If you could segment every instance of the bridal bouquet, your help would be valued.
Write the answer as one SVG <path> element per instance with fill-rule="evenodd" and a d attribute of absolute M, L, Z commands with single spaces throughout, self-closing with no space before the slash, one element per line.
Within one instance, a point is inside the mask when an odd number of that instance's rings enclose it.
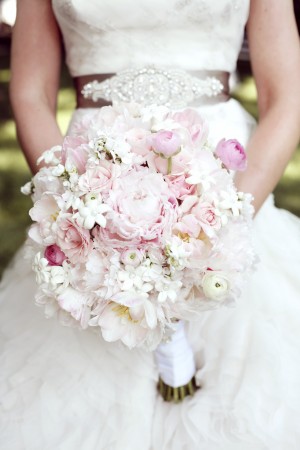
<path fill-rule="evenodd" d="M 38 162 L 44 165 L 23 189 L 24 193 L 32 194 L 34 205 L 29 213 L 34 223 L 29 230 L 29 239 L 38 288 L 36 303 L 44 306 L 47 317 L 57 314 L 66 325 L 76 324 L 83 329 L 91 327 L 100 331 L 106 341 L 120 340 L 130 348 L 143 345 L 154 350 L 177 321 L 195 319 L 203 311 L 230 304 L 238 296 L 245 278 L 252 268 L 254 257 L 250 236 L 252 210 L 251 196 L 237 191 L 234 185 L 231 170 L 244 170 L 247 160 L 242 146 L 235 140 L 223 140 L 215 147 L 209 144 L 207 125 L 194 110 L 188 109 L 175 113 L 164 107 L 142 107 L 128 105 L 121 107 L 106 107 L 86 115 L 73 128 L 73 135 L 65 137 L 63 144 L 44 152 Z"/>

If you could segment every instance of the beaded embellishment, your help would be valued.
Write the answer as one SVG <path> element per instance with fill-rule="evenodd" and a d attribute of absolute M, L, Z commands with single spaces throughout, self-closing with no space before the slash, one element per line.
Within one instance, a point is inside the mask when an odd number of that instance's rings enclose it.
<path fill-rule="evenodd" d="M 173 69 L 159 69 L 155 67 L 145 67 L 147 68 L 123 70 L 112 77 L 100 82 L 96 80 L 88 83 L 84 86 L 81 92 L 84 97 L 96 102 L 101 98 L 109 102 L 133 102 L 147 106 L 153 104 L 160 105 L 164 105 L 171 108 L 181 108 L 186 106 L 203 96 L 214 97 L 222 93 L 224 87 L 220 80 L 213 76 L 207 76 L 202 78 L 194 76 L 183 70 Z"/>

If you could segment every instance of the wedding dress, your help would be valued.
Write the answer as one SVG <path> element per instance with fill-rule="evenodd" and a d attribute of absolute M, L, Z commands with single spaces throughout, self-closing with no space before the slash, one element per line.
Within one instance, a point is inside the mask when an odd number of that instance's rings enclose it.
<path fill-rule="evenodd" d="M 298 423 L 300 412 L 300 221 L 288 212 L 276 209 L 270 196 L 255 219 L 255 244 L 260 260 L 258 268 L 235 307 L 203 313 L 201 320 L 186 325 L 187 334 L 194 351 L 197 367 L 197 379 L 202 388 L 179 404 L 165 403 L 156 391 L 157 369 L 152 353 L 140 349 L 129 350 L 120 343 L 108 343 L 96 334 L 62 326 L 56 319 L 46 320 L 41 309 L 34 305 L 35 282 L 33 273 L 21 250 L 4 276 L 1 292 L 0 431 L 0 448 L 4 450 L 157 450 L 263 450 L 296 450 L 300 448 L 300 431 Z M 53 0 L 53 7 L 65 41 L 67 63 L 73 76 L 97 73 L 114 73 L 129 67 L 142 67 L 152 64 L 159 67 L 177 67 L 187 70 L 211 70 L 234 71 L 249 7 L 249 0 L 88 0 Z M 255 124 L 239 103 L 232 99 L 227 102 L 198 108 L 208 120 L 213 138 L 236 138 L 246 144 Z M 75 110 L 73 121 L 78 119 L 85 111 Z"/>

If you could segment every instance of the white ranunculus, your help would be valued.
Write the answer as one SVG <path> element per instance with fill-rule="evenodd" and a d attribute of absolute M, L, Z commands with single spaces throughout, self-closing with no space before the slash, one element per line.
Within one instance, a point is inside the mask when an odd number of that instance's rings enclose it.
<path fill-rule="evenodd" d="M 212 272 L 207 272 L 204 276 L 202 280 L 202 286 L 204 294 L 207 297 L 214 300 L 223 300 L 227 296 L 230 286 L 228 278 L 222 273 L 218 273 L 211 271 Z"/>

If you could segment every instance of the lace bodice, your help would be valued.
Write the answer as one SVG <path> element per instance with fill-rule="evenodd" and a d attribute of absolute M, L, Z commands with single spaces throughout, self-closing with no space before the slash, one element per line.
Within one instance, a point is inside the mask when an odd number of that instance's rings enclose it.
<path fill-rule="evenodd" d="M 52 0 L 54 12 L 62 31 L 67 57 L 67 62 L 72 76 L 76 76 L 88 74 L 117 72 L 129 67 L 141 67 L 152 64 L 162 67 L 179 67 L 186 70 L 224 70 L 230 72 L 234 70 L 243 35 L 244 26 L 247 20 L 250 0 L 106 0 Z"/>

